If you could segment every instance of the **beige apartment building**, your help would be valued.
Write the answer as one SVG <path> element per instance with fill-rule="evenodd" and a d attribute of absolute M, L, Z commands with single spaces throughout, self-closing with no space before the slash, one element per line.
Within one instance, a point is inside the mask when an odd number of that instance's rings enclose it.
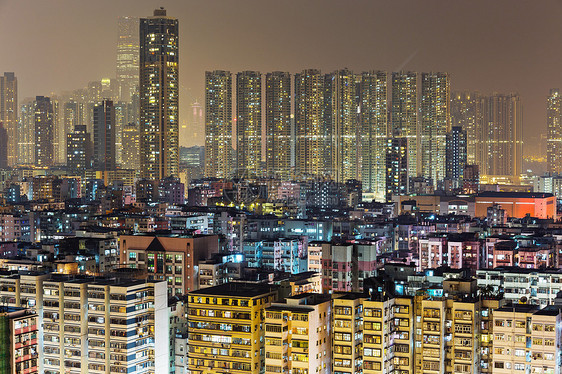
<path fill-rule="evenodd" d="M 302 374 L 313 373 L 326 374 L 331 373 L 332 363 L 332 352 L 330 328 L 331 320 L 331 295 L 306 293 L 287 298 L 284 303 L 275 303 L 266 309 L 265 320 L 265 374 L 282 373 L 289 373 Z"/>

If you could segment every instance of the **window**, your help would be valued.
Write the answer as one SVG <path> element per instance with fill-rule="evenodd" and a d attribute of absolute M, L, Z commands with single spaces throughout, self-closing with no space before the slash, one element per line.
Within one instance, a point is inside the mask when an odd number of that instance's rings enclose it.
<path fill-rule="evenodd" d="M 334 340 L 339 341 L 351 341 L 351 334 L 347 333 L 340 333 L 336 332 L 335 334 L 334 332 Z"/>
<path fill-rule="evenodd" d="M 365 308 L 365 317 L 370 317 L 381 318 L 382 316 L 382 310 L 377 308 L 378 309 L 369 308 Z"/>

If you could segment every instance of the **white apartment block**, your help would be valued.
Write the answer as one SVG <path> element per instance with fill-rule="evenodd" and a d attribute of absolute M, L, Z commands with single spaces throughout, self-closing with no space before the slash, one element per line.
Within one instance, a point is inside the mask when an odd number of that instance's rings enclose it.
<path fill-rule="evenodd" d="M 482 269 L 476 271 L 477 283 L 480 288 L 491 287 L 494 292 L 502 292 L 505 299 L 514 303 L 524 302 L 542 307 L 553 304 L 558 292 L 562 291 L 562 270 L 544 270 L 513 268 L 497 268 L 493 269 Z"/>
<path fill-rule="evenodd" d="M 125 373 L 168 373 L 170 365 L 168 296 L 166 282 L 147 282 L 136 280 L 123 280 L 96 278 L 82 278 L 49 274 L 40 275 L 15 275 L 7 277 L 0 277 L 0 296 L 9 306 L 27 306 L 36 311 L 39 321 L 39 368 L 41 373 L 50 374 L 60 373 L 77 374 Z"/>

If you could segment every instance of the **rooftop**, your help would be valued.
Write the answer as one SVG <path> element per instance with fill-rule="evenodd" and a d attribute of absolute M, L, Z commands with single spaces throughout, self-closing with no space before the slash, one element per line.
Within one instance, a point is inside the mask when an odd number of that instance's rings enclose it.
<path fill-rule="evenodd" d="M 555 196 L 551 193 L 529 192 L 498 192 L 490 191 L 488 192 L 483 192 L 477 195 L 477 197 L 503 198 L 549 198 Z"/>
<path fill-rule="evenodd" d="M 277 287 L 268 284 L 256 283 L 234 282 L 224 284 L 190 292 L 189 295 L 198 295 L 221 296 L 226 296 L 250 298 L 256 297 L 273 292 L 277 292 Z"/>
<path fill-rule="evenodd" d="M 536 312 L 535 315 L 539 315 L 556 316 L 562 312 L 562 305 L 550 305 Z"/>

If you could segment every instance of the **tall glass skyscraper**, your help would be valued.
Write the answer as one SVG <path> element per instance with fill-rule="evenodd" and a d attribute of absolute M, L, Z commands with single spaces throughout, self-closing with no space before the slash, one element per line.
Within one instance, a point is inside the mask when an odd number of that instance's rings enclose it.
<path fill-rule="evenodd" d="M 157 180 L 171 176 L 178 176 L 179 172 L 179 55 L 178 22 L 177 18 L 167 17 L 165 9 L 161 8 L 154 11 L 154 16 L 140 19 L 140 26 L 140 130 L 140 166 L 141 178 L 153 180 Z"/>
<path fill-rule="evenodd" d="M 139 19 L 135 17 L 118 17 L 117 59 L 116 64 L 117 78 L 119 85 L 119 99 L 125 101 L 130 101 L 132 95 L 139 83 Z"/>

